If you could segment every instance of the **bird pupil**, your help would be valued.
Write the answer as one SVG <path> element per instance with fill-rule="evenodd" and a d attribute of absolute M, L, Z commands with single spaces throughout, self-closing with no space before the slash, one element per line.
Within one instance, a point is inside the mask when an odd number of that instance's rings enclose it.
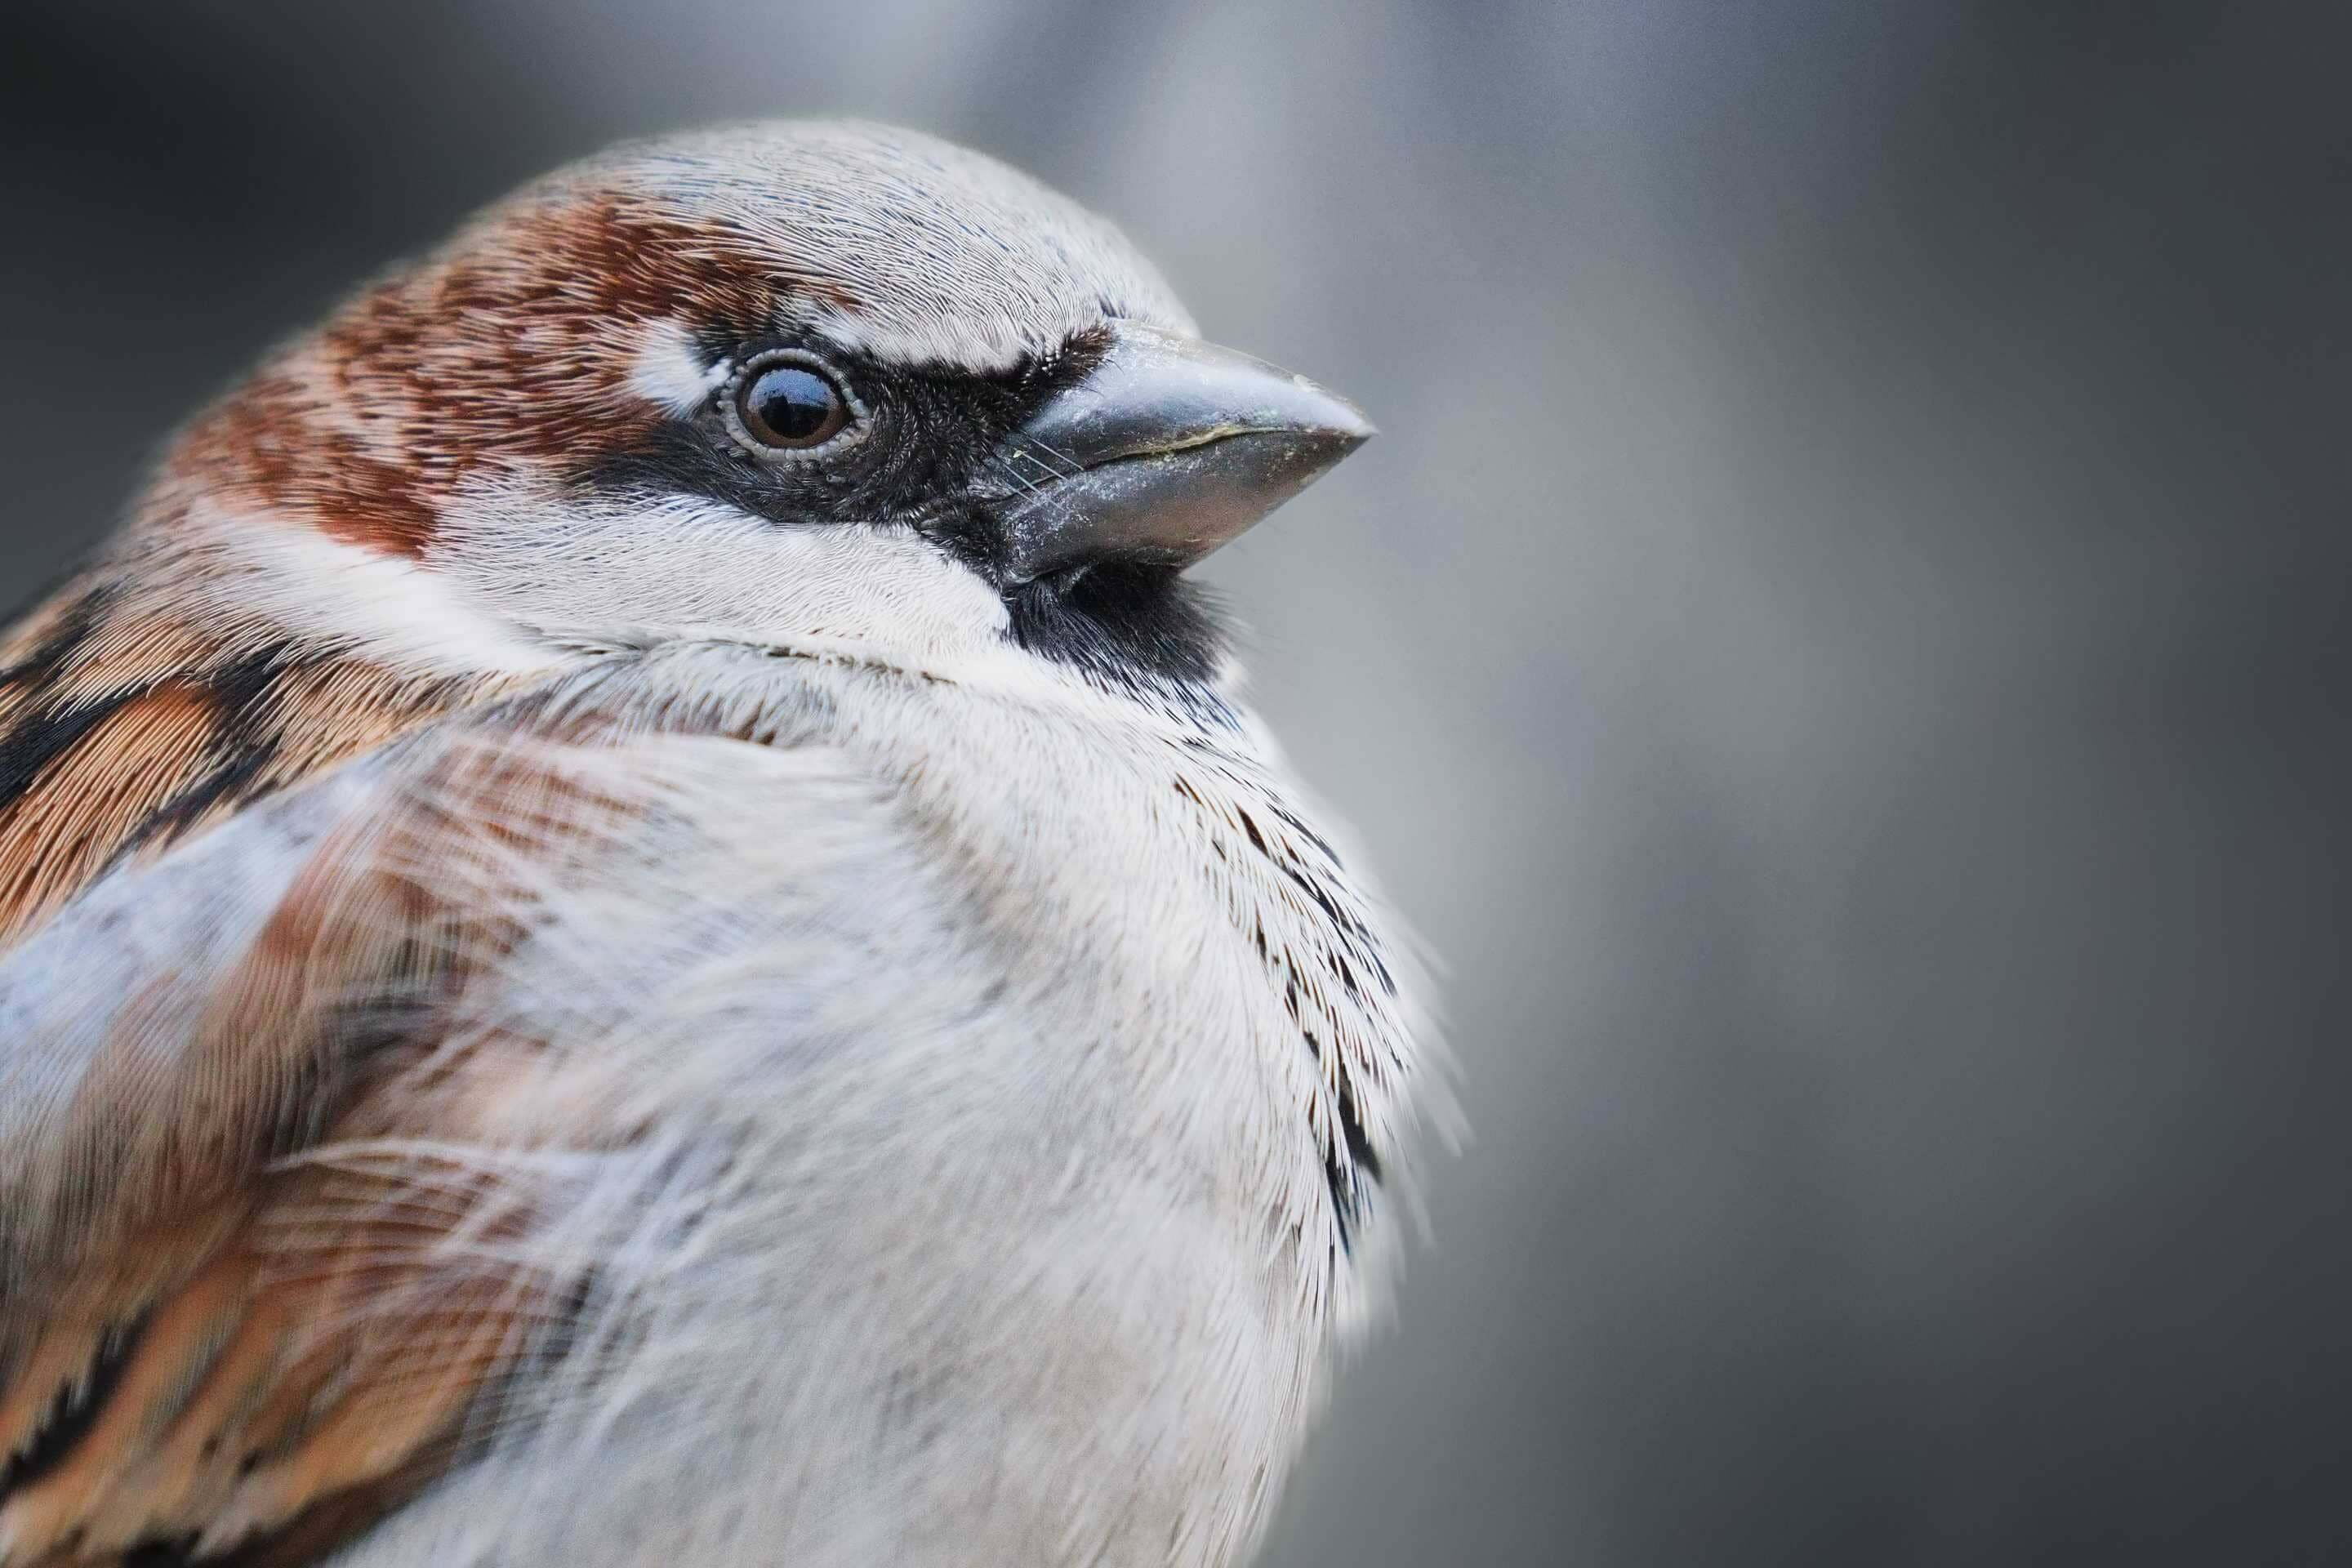
<path fill-rule="evenodd" d="M 822 376 L 800 367 L 782 366 L 769 370 L 759 377 L 748 401 L 760 424 L 784 441 L 808 441 L 826 433 L 838 407 L 838 395 Z"/>

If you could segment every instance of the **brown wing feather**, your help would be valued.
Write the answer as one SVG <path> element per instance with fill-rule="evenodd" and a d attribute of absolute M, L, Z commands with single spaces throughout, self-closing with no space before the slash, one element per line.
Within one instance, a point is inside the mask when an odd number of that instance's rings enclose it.
<path fill-rule="evenodd" d="M 408 675 L 346 655 L 268 637 L 253 628 L 211 631 L 171 616 L 118 571 L 104 569 L 69 584 L 0 638 L 0 948 L 16 940 L 127 855 L 155 852 L 238 808 L 492 693 L 495 681 Z"/>
<path fill-rule="evenodd" d="M 544 764 L 553 751 L 517 742 L 444 750 L 388 806 L 320 839 L 238 964 L 224 974 L 159 976 L 158 985 L 201 985 L 210 999 L 160 1074 L 154 1039 L 110 1041 L 37 1142 L 43 1158 L 85 1159 L 90 1176 L 59 1194 L 66 1214 L 8 1219 L 20 1277 L 0 1310 L 0 1565 L 80 1568 L 170 1550 L 183 1562 L 309 1562 L 407 1497 L 458 1456 L 471 1420 L 491 1414 L 502 1378 L 543 1347 L 574 1281 L 534 1276 L 494 1244 L 535 1224 L 532 1198 L 488 1162 L 417 1150 L 467 1150 L 541 1047 L 510 1033 L 449 1029 L 455 999 L 530 926 L 535 876 L 551 861 L 593 862 L 599 837 L 624 830 L 628 807 L 586 792 Z M 126 1006 L 118 1027 L 186 1010 Z"/>

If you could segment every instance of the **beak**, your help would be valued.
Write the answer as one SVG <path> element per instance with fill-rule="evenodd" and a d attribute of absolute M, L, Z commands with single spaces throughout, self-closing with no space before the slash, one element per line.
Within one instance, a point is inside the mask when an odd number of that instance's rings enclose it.
<path fill-rule="evenodd" d="M 1003 467 L 1023 485 L 993 507 L 1004 585 L 1017 586 L 1051 573 L 1112 560 L 1150 562 L 1181 569 L 1208 554 L 1305 488 L 1375 433 L 1360 409 L 1312 383 L 1240 353 L 1152 329 L 1121 326 L 1108 351 L 1084 379 L 1056 393 L 1001 449 Z"/>

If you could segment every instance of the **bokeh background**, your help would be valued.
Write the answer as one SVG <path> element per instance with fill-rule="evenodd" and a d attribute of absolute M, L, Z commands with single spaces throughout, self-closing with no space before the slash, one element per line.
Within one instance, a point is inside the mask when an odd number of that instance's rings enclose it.
<path fill-rule="evenodd" d="M 0 601 L 22 601 L 109 524 L 162 433 L 273 339 L 517 180 L 618 136 L 726 117 L 845 110 L 914 122 L 996 152 L 1118 216 L 1162 262 L 1211 331 L 1358 395 L 1385 437 L 1209 569 L 1251 628 L 1261 701 L 1444 960 L 1473 1144 L 1440 1167 L 1398 1322 L 1350 1377 L 1287 1498 L 1268 1561 L 1287 1565 L 2311 1562 L 2352 1555 L 2352 1079 L 2346 1017 L 2352 179 L 2341 5 L 1607 3 L 641 3 L 127 5 L 11 0 L 0 91 Z"/>

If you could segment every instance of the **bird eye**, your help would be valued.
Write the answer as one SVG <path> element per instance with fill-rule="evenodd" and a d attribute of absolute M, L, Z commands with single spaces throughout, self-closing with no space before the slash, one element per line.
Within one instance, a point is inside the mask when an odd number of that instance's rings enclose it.
<path fill-rule="evenodd" d="M 825 445 L 847 428 L 853 418 L 853 404 L 837 382 L 822 369 L 796 358 L 753 364 L 740 380 L 735 394 L 735 411 L 744 434 L 760 446 L 781 450 L 805 450 Z"/>

